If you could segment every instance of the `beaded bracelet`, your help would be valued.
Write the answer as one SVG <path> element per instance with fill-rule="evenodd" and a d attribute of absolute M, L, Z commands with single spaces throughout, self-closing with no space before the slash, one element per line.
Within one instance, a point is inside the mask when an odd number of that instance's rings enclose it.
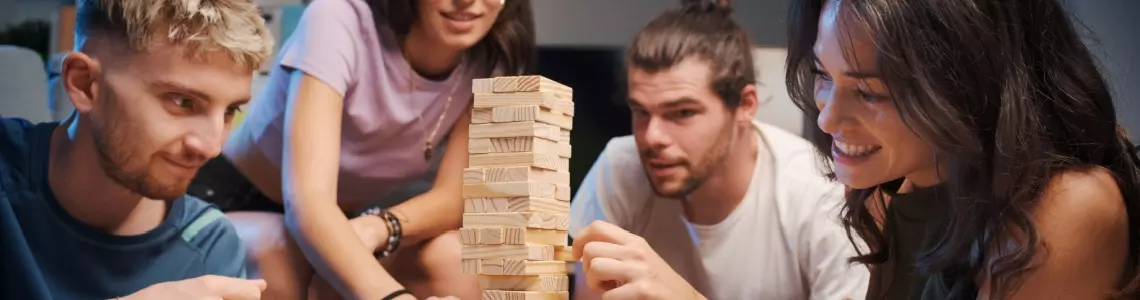
<path fill-rule="evenodd" d="M 384 220 L 389 233 L 385 249 L 380 253 L 380 257 L 386 257 L 390 255 L 398 248 L 402 235 L 402 226 L 399 220 L 391 211 L 377 207 L 372 207 L 361 213 L 361 216 L 368 215 L 378 216 Z"/>

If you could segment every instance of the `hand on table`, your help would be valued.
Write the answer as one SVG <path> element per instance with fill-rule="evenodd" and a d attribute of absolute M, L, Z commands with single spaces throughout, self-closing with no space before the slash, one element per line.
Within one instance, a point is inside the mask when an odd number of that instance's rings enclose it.
<path fill-rule="evenodd" d="M 610 223 L 595 221 L 574 238 L 573 255 L 582 262 L 584 274 L 578 274 L 584 276 L 590 288 L 601 292 L 602 298 L 618 300 L 631 299 L 659 299 L 704 300 L 705 298 L 667 264 L 648 244 L 644 239 Z"/>
<path fill-rule="evenodd" d="M 254 280 L 210 275 L 178 281 L 160 283 L 148 287 L 128 296 L 119 299 L 124 300 L 192 300 L 211 299 L 234 300 L 256 300 L 261 298 L 261 294 L 266 288 L 266 281 L 259 279 Z"/>

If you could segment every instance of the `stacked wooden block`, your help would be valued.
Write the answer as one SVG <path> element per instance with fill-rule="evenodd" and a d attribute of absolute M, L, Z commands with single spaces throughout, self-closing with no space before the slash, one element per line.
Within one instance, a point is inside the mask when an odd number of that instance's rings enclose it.
<path fill-rule="evenodd" d="M 570 189 L 569 185 L 570 133 L 573 122 L 574 108 L 571 88 L 540 76 L 513 76 L 478 79 L 473 81 L 474 102 L 469 133 L 469 166 L 464 173 L 464 218 L 460 233 L 463 244 L 462 265 L 464 274 L 478 274 L 485 300 L 569 299 L 569 274 L 572 270 L 568 238 Z"/>

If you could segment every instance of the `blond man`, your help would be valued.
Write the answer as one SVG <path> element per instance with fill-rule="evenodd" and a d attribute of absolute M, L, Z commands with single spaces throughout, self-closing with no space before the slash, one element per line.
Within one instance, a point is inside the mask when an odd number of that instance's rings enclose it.
<path fill-rule="evenodd" d="M 258 299 L 266 284 L 261 280 L 245 280 L 245 253 L 236 231 L 215 207 L 183 194 L 199 166 L 217 154 L 228 134 L 233 114 L 250 98 L 252 73 L 268 56 L 273 42 L 254 4 L 248 0 L 80 0 L 78 4 L 75 51 L 63 61 L 61 81 L 76 110 L 64 121 L 35 124 L 16 118 L 0 118 L 0 262 L 5 271 L 0 299 Z M 1 101 L 40 101 L 44 99 L 5 99 Z"/>

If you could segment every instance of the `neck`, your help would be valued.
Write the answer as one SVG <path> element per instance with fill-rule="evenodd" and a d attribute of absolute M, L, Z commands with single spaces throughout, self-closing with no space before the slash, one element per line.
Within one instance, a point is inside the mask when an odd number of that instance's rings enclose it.
<path fill-rule="evenodd" d="M 99 158 L 94 148 L 94 142 L 89 130 L 80 124 L 78 114 L 74 114 L 53 131 L 49 155 L 48 180 L 51 189 L 61 207 L 71 216 L 84 224 L 101 229 L 111 234 L 124 236 L 142 234 L 158 226 L 165 217 L 167 206 L 165 201 L 146 199 L 132 192 L 109 178 L 99 165 Z"/>
<path fill-rule="evenodd" d="M 738 127 L 734 136 L 735 143 L 730 148 L 721 167 L 712 174 L 705 183 L 691 193 L 684 201 L 683 209 L 688 220 L 694 224 L 709 225 L 720 223 L 729 216 L 744 199 L 746 193 L 751 185 L 753 172 L 756 164 L 758 151 L 756 140 L 757 136 L 751 125 L 742 128 Z"/>
<path fill-rule="evenodd" d="M 431 41 L 429 37 L 417 26 L 413 26 L 410 31 L 403 40 L 402 49 L 405 58 L 416 72 L 425 77 L 445 77 L 459 64 L 463 49 L 456 49 Z"/>

